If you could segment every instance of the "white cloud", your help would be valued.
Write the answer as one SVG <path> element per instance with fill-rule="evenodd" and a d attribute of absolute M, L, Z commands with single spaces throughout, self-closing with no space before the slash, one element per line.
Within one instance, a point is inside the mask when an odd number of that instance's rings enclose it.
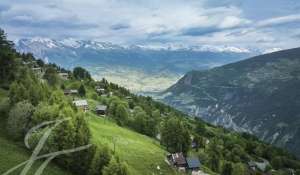
<path fill-rule="evenodd" d="M 226 16 L 220 24 L 219 27 L 224 28 L 229 28 L 245 25 L 250 23 L 250 20 L 239 18 L 235 16 L 227 16 L 227 18 Z"/>
<path fill-rule="evenodd" d="M 265 54 L 279 51 L 284 50 L 281 48 L 268 48 L 270 49 L 266 49 L 263 53 Z"/>
<path fill-rule="evenodd" d="M 14 38 L 40 36 L 53 38 L 70 37 L 78 39 L 89 39 L 129 44 L 162 43 L 175 43 L 187 45 L 198 45 L 202 44 L 232 46 L 273 48 L 277 47 L 284 48 L 300 46 L 300 42 L 292 35 L 300 35 L 296 32 L 297 28 L 285 27 L 288 23 L 300 21 L 300 14 L 296 14 L 287 8 L 292 6 L 287 3 L 285 7 L 281 1 L 272 1 L 272 4 L 264 3 L 258 0 L 246 0 L 242 2 L 238 2 L 235 0 L 229 0 L 223 3 L 217 1 L 213 3 L 209 0 L 154 0 L 148 1 L 126 0 L 55 0 L 48 2 L 37 0 L 20 1 L 16 0 L 1 0 L 0 5 L 0 25 Z M 288 30 L 290 32 L 282 33 L 278 27 L 279 23 L 281 28 Z M 279 14 L 277 7 L 286 9 L 281 9 Z M 260 4 L 253 8 L 249 8 L 256 4 Z M 271 4 L 272 8 L 268 8 Z"/>
<path fill-rule="evenodd" d="M 292 15 L 277 17 L 265 20 L 258 22 L 256 26 L 259 27 L 264 27 L 276 25 L 283 24 L 287 23 L 300 21 L 300 14 L 294 14 Z"/>

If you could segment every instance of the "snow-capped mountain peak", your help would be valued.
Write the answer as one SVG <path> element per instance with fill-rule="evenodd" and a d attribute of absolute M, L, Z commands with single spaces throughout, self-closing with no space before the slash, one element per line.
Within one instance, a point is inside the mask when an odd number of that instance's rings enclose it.
<path fill-rule="evenodd" d="M 79 48 L 81 45 L 81 43 L 77 40 L 73 38 L 68 38 L 61 40 L 60 43 L 66 46 L 75 48 Z"/>
<path fill-rule="evenodd" d="M 170 51 L 182 51 L 207 52 L 211 52 L 220 53 L 224 52 L 229 53 L 249 53 L 253 52 L 251 49 L 233 46 L 229 46 L 199 45 L 195 45 L 189 46 L 181 44 L 172 43 L 162 44 L 146 44 L 128 45 L 130 46 L 123 45 L 119 45 L 108 42 L 102 42 L 90 40 L 79 40 L 72 38 L 67 38 L 60 40 L 56 40 L 48 38 L 35 37 L 30 39 L 21 39 L 16 42 L 17 47 L 21 45 L 25 45 L 29 46 L 31 45 L 35 45 L 35 47 L 39 47 L 44 49 L 63 48 L 72 48 L 76 49 L 80 48 L 98 50 L 110 50 L 121 49 L 132 50 L 139 49 L 144 50 L 163 51 L 161 50 Z"/>

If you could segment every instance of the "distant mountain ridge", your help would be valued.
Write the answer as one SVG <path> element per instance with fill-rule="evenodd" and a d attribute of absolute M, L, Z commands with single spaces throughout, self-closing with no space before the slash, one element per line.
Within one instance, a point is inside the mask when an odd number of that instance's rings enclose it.
<path fill-rule="evenodd" d="M 50 48 L 59 47 L 81 48 L 79 47 L 98 49 L 109 49 L 113 50 L 118 49 L 130 50 L 134 49 L 147 50 L 167 50 L 172 51 L 185 50 L 189 51 L 208 52 L 212 52 L 243 53 L 247 53 L 252 52 L 255 50 L 246 48 L 230 46 L 222 46 L 202 45 L 198 45 L 186 46 L 178 44 L 164 44 L 160 45 L 150 44 L 140 45 L 142 44 L 130 45 L 123 45 L 113 44 L 109 42 L 104 42 L 88 40 L 79 40 L 72 38 L 68 38 L 59 40 L 47 38 L 35 37 L 33 38 L 25 38 L 17 40 L 15 42 L 18 48 L 21 48 L 35 44 L 43 45 Z"/>
<path fill-rule="evenodd" d="M 88 69 L 92 74 L 94 78 L 100 78 L 105 77 L 110 81 L 117 83 L 136 92 L 147 91 L 159 91 L 164 90 L 175 82 L 188 71 L 193 70 L 203 70 L 233 62 L 252 56 L 256 54 L 248 49 L 226 46 L 219 47 L 213 46 L 198 46 L 166 45 L 162 46 L 150 45 L 133 45 L 125 46 L 104 42 L 69 39 L 56 40 L 47 38 L 34 38 L 30 39 L 21 39 L 15 42 L 17 50 L 21 52 L 32 52 L 37 58 L 41 58 L 47 62 L 53 62 L 63 67 L 71 69 L 76 66 L 82 66 Z"/>
<path fill-rule="evenodd" d="M 288 149 L 296 155 L 300 157 L 300 48 L 296 48 L 263 55 L 208 70 L 189 72 L 174 85 L 164 92 L 161 97 L 164 102 L 173 106 L 194 116 L 198 116 L 207 121 L 216 125 L 220 125 L 242 132 L 248 132 L 254 134 L 263 140 L 278 146 L 284 147 Z"/>

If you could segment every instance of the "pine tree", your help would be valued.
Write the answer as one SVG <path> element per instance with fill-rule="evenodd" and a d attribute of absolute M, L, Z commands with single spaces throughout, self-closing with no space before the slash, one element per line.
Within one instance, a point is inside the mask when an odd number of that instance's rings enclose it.
<path fill-rule="evenodd" d="M 45 78 L 50 86 L 54 86 L 58 84 L 59 82 L 59 78 L 57 72 L 55 68 L 51 66 L 52 67 L 48 67 L 45 72 L 44 76 L 44 80 Z"/>
<path fill-rule="evenodd" d="M 225 164 L 222 171 L 221 175 L 232 175 L 233 169 L 232 164 L 228 162 L 226 163 Z"/>
<path fill-rule="evenodd" d="M 220 161 L 218 157 L 217 158 L 216 154 L 214 154 L 210 157 L 212 158 L 209 160 L 209 166 L 211 169 L 212 170 L 215 172 L 219 172 L 220 168 Z"/>
<path fill-rule="evenodd" d="M 14 49 L 13 48 L 13 42 L 7 40 L 7 38 L 5 33 L 0 27 L 0 84 L 5 87 L 8 83 L 14 80 L 16 75 L 18 71 L 17 70 L 19 67 L 19 62 L 16 58 L 16 54 Z"/>
<path fill-rule="evenodd" d="M 75 67 L 73 71 L 73 77 L 74 75 L 75 79 L 82 80 L 91 80 L 91 76 L 89 72 L 83 68 L 81 67 Z"/>
<path fill-rule="evenodd" d="M 84 96 L 86 95 L 86 91 L 84 86 L 85 85 L 81 84 L 78 90 L 78 94 L 83 97 Z"/>

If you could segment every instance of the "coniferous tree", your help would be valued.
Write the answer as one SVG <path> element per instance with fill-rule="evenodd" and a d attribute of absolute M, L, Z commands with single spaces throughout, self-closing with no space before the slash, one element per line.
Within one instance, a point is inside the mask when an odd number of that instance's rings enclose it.
<path fill-rule="evenodd" d="M 86 91 L 84 86 L 85 85 L 81 84 L 78 90 L 78 94 L 83 97 L 84 96 L 86 95 Z"/>
<path fill-rule="evenodd" d="M 210 159 L 209 162 L 209 166 L 211 170 L 215 172 L 219 172 L 220 168 L 220 161 L 219 157 L 215 154 L 213 154 Z"/>
<path fill-rule="evenodd" d="M 161 129 L 161 140 L 162 144 L 166 146 L 168 151 L 173 152 L 180 152 L 187 153 L 191 143 L 191 140 L 189 132 L 179 119 L 175 118 L 172 117 L 163 123 L 163 125 Z"/>
<path fill-rule="evenodd" d="M 48 67 L 45 72 L 44 77 L 44 79 L 46 79 L 50 86 L 54 86 L 58 84 L 59 82 L 59 78 L 57 72 L 55 68 L 51 66 L 52 67 Z"/>
<path fill-rule="evenodd" d="M 14 80 L 17 73 L 17 69 L 19 65 L 17 60 L 15 54 L 13 47 L 13 43 L 10 41 L 8 41 L 6 35 L 4 31 L 0 28 L 0 84 L 6 86 L 7 84 L 8 83 Z"/>
<path fill-rule="evenodd" d="M 223 167 L 221 175 L 232 175 L 233 170 L 232 165 L 232 164 L 228 162 L 226 163 L 225 163 L 224 167 Z"/>
<path fill-rule="evenodd" d="M 75 79 L 82 80 L 86 79 L 87 80 L 91 80 L 91 76 L 89 72 L 83 68 L 81 67 L 75 67 L 73 70 L 73 75 Z"/>
<path fill-rule="evenodd" d="M 11 105 L 10 104 L 9 98 L 2 98 L 0 101 L 0 120 L 5 120 L 8 116 L 8 115 L 10 108 Z"/>

